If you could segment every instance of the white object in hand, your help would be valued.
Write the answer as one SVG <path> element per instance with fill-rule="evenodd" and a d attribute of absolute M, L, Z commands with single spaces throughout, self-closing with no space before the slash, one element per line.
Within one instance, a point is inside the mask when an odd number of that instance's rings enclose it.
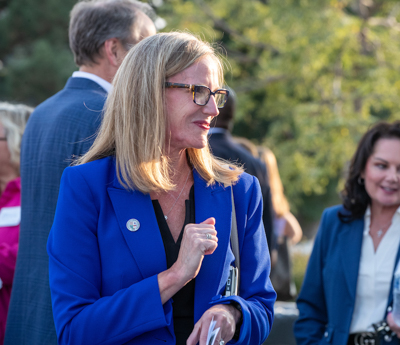
<path fill-rule="evenodd" d="M 216 337 L 217 336 L 220 329 L 221 328 L 214 329 L 216 322 L 215 320 L 214 322 L 214 318 L 213 318 L 210 324 L 208 332 L 207 340 L 206 344 L 209 345 L 214 345 Z"/>

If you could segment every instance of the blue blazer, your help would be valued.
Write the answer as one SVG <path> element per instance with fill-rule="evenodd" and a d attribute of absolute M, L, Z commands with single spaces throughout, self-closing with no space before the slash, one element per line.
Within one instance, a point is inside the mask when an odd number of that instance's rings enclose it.
<path fill-rule="evenodd" d="M 5 345 L 32 344 L 58 344 L 52 313 L 48 274 L 48 256 L 46 250 L 47 239 L 53 222 L 62 172 L 71 163 L 73 156 L 80 156 L 87 152 L 94 140 L 94 135 L 100 124 L 102 111 L 107 94 L 97 83 L 85 78 L 70 78 L 62 90 L 38 106 L 30 117 L 22 139 L 21 152 L 21 200 L 22 204 L 19 248 L 7 323 Z"/>
<path fill-rule="evenodd" d="M 172 313 L 173 301 L 169 301 L 162 305 L 158 285 L 157 274 L 167 269 L 165 252 L 150 196 L 137 191 L 126 191 L 117 180 L 114 159 L 110 157 L 67 169 L 63 173 L 55 218 L 48 242 L 50 284 L 54 318 L 59 344 L 175 344 Z M 196 222 L 201 222 L 210 217 L 215 217 L 219 240 L 217 249 L 213 254 L 205 257 L 195 283 L 194 323 L 198 321 L 205 311 L 214 304 L 227 303 L 234 300 L 241 304 L 243 315 L 243 322 L 237 344 L 261 344 L 270 332 L 273 319 L 273 306 L 276 296 L 269 279 L 270 262 L 267 244 L 261 219 L 262 205 L 260 188 L 257 179 L 244 173 L 234 188 L 241 262 L 241 276 L 240 297 L 222 297 L 228 276 L 229 266 L 235 259 L 230 248 L 231 206 L 231 188 L 224 188 L 220 185 L 208 186 L 194 170 L 194 186 Z M 136 232 L 128 230 L 127 221 L 131 219 L 139 220 L 140 226 Z"/>
<path fill-rule="evenodd" d="M 346 345 L 348 338 L 354 308 L 364 226 L 364 219 L 358 219 L 348 223 L 343 223 L 338 217 L 338 211 L 346 212 L 342 206 L 335 206 L 325 210 L 322 217 L 320 227 L 316 237 L 314 247 L 308 265 L 302 288 L 297 301 L 299 312 L 299 317 L 294 326 L 295 336 L 298 344 L 321 344 Z M 391 287 L 388 300 L 388 307 L 392 302 L 392 287 Z M 391 344 L 399 344 L 399 340 L 395 336 Z M 386 319 L 386 314 L 381 316 L 382 320 Z M 398 261 L 400 253 L 398 251 L 396 261 Z"/>

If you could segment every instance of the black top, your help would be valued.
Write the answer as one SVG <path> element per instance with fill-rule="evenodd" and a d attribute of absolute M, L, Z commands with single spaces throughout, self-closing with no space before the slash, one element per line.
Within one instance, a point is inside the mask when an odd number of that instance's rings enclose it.
<path fill-rule="evenodd" d="M 194 301 L 195 279 L 193 279 L 187 284 L 172 297 L 173 301 L 173 310 L 174 330 L 176 338 L 176 345 L 185 345 L 187 339 L 191 333 L 194 327 Z M 170 268 L 177 260 L 182 239 L 184 227 L 190 223 L 195 223 L 194 187 L 193 185 L 189 194 L 189 200 L 185 200 L 185 221 L 176 244 L 173 238 L 158 200 L 152 200 L 153 206 L 155 213 L 162 238 L 166 254 L 167 268 Z"/>

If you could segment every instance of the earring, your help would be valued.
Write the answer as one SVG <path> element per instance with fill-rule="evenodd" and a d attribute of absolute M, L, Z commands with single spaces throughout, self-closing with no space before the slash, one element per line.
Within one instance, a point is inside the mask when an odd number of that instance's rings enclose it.
<path fill-rule="evenodd" d="M 360 185 L 364 185 L 364 180 L 363 177 L 362 179 L 360 175 L 357 180 L 358 184 Z"/>

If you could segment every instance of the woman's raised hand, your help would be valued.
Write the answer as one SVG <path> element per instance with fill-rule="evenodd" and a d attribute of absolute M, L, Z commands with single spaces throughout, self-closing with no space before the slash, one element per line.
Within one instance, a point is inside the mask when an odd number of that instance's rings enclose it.
<path fill-rule="evenodd" d="M 173 264 L 171 268 L 158 274 L 158 280 L 161 299 L 163 304 L 167 301 L 178 291 L 191 280 L 196 277 L 200 269 L 204 256 L 212 254 L 218 246 L 218 242 L 217 233 L 215 229 L 215 219 L 211 217 L 199 224 L 187 224 L 185 227 L 177 261 Z"/>
<path fill-rule="evenodd" d="M 391 312 L 389 312 L 386 320 L 388 324 L 392 331 L 396 333 L 397 337 L 400 338 L 400 326 L 398 326 L 394 320 L 393 316 Z"/>
<path fill-rule="evenodd" d="M 187 224 L 185 227 L 178 258 L 173 266 L 187 282 L 196 277 L 200 269 L 204 255 L 209 255 L 213 253 L 217 247 L 218 238 L 217 237 L 217 233 L 215 229 L 215 219 L 211 217 L 199 224 Z"/>

